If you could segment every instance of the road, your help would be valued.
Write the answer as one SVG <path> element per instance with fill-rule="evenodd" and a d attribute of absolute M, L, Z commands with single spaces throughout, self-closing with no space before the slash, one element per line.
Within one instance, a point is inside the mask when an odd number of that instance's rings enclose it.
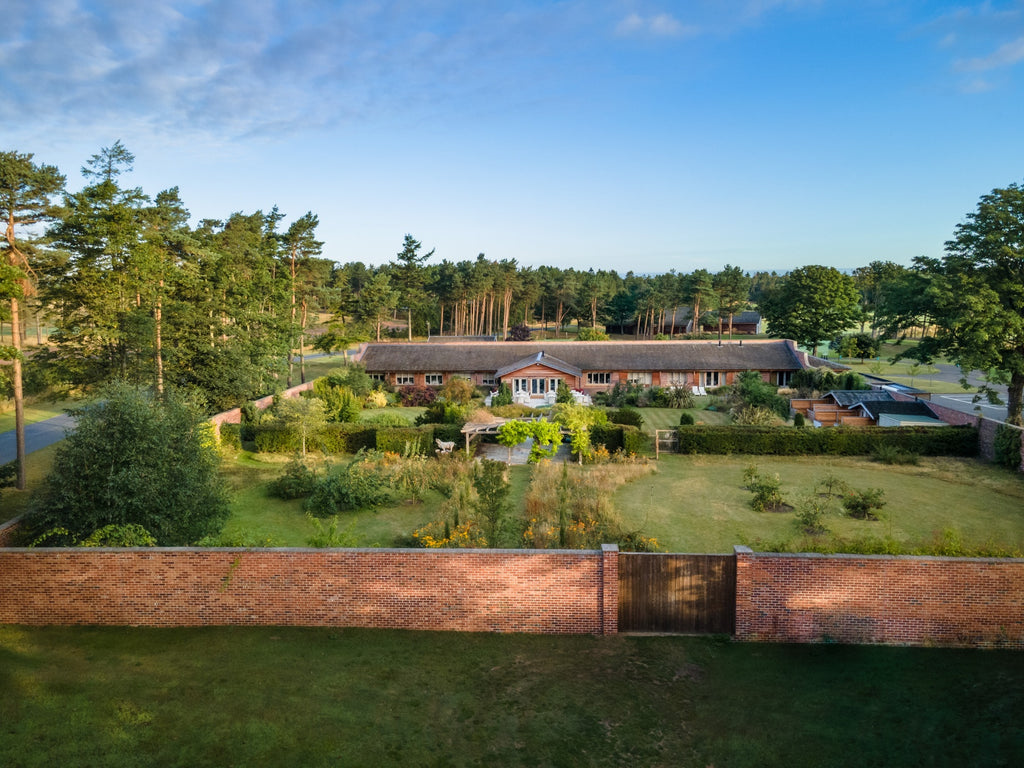
<path fill-rule="evenodd" d="M 26 425 L 25 434 L 26 453 L 30 453 L 40 450 L 64 439 L 66 431 L 74 427 L 74 419 L 66 414 L 46 420 Z M 0 433 L 0 465 L 12 462 L 16 459 L 16 451 L 15 430 Z"/>

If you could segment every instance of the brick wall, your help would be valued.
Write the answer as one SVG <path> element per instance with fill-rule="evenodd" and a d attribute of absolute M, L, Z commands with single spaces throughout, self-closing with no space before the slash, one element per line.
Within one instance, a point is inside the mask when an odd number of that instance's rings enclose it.
<path fill-rule="evenodd" d="M 0 549 L 0 623 L 30 624 L 93 624 L 164 626 L 247 625 L 343 626 L 456 631 L 594 634 L 617 632 L 617 546 L 602 551 L 421 550 L 195 549 Z"/>
<path fill-rule="evenodd" d="M 755 553 L 744 547 L 737 547 L 736 639 L 778 642 L 820 642 L 828 639 L 848 643 L 864 643 L 1024 648 L 1024 560 Z"/>
<path fill-rule="evenodd" d="M 213 415 L 209 420 L 213 425 L 218 435 L 221 424 L 241 424 L 241 407 Z M 280 392 L 281 396 L 288 398 L 297 396 L 302 392 L 313 389 L 313 380 Z M 273 403 L 274 396 L 270 395 L 253 401 L 256 408 L 263 411 Z"/>

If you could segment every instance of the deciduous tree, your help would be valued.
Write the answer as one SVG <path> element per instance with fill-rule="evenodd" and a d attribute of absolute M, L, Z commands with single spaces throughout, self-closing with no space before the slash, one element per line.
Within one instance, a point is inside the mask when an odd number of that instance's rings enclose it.
<path fill-rule="evenodd" d="M 812 349 L 815 355 L 820 341 L 832 338 L 853 325 L 858 313 L 858 294 L 853 278 L 831 267 L 811 265 L 794 270 L 786 275 L 779 287 L 765 296 L 761 306 L 761 311 L 768 323 L 768 335 L 777 338 L 789 338 Z"/>

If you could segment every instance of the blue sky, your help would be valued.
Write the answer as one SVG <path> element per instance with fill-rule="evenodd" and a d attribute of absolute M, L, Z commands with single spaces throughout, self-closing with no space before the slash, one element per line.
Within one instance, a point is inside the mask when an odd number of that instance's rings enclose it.
<path fill-rule="evenodd" d="M 972 3 L 797 0 L 474 2 L 361 2 L 5 0 L 0 39 L 0 89 L 5 109 L 0 145 L 60 166 L 74 190 L 83 184 L 78 171 L 90 155 L 120 139 L 137 157 L 129 182 L 152 194 L 176 184 L 196 220 L 279 206 L 289 221 L 310 210 L 319 214 L 327 258 L 378 264 L 392 259 L 408 232 L 445 259 L 515 258 L 520 264 L 658 272 L 735 264 L 747 270 L 787 270 L 810 262 L 850 269 L 878 258 L 907 263 L 915 255 L 941 256 L 943 243 L 985 192 L 1024 180 L 1024 1 Z"/>

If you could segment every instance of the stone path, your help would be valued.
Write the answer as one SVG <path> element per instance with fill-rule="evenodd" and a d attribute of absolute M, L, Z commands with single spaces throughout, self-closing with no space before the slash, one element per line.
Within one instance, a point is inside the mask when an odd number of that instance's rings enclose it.
<path fill-rule="evenodd" d="M 508 462 L 508 448 L 498 444 L 479 443 L 476 447 L 475 457 L 504 462 Z M 533 442 L 532 438 L 527 441 L 515 447 L 512 453 L 512 465 L 526 465 Z M 562 442 L 552 461 L 563 462 L 572 460 L 569 443 Z"/>

